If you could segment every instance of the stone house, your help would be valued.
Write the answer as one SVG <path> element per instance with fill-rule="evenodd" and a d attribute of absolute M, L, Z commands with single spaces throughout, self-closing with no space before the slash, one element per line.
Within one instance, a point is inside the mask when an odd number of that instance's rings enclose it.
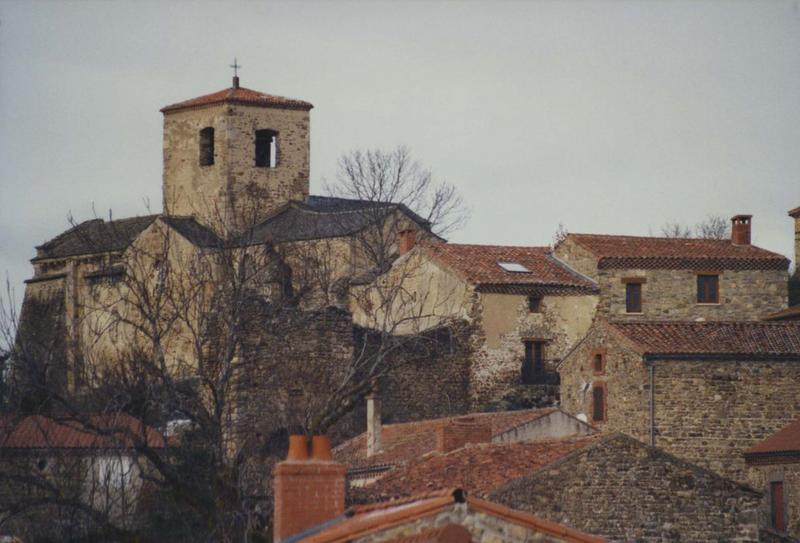
<path fill-rule="evenodd" d="M 597 283 L 558 261 L 547 247 L 526 247 L 432 243 L 418 243 L 395 262 L 390 270 L 354 296 L 351 310 L 357 323 L 379 329 L 389 312 L 397 314 L 390 321 L 411 324 L 395 331 L 401 333 L 439 326 L 456 319 L 469 323 L 468 394 L 473 411 L 501 402 L 550 405 L 556 400 L 557 388 L 548 389 L 540 385 L 557 385 L 556 364 L 572 345 L 582 337 L 590 326 L 598 298 Z M 382 293 L 383 283 L 403 285 L 404 298 L 390 298 Z"/>
<path fill-rule="evenodd" d="M 800 539 L 800 418 L 744 452 L 744 458 L 748 470 L 747 474 L 750 482 L 754 487 L 762 491 L 764 496 L 761 507 L 762 524 L 778 534 Z"/>
<path fill-rule="evenodd" d="M 449 489 L 430 491 L 401 500 L 373 503 L 345 508 L 345 465 L 333 462 L 328 439 L 315 435 L 309 452 L 305 436 L 291 436 L 287 459 L 276 465 L 274 472 L 275 503 L 273 540 L 281 542 L 359 542 L 376 541 L 409 542 L 413 541 L 486 542 L 601 542 L 601 538 L 484 500 L 469 495 L 462 489 Z"/>
<path fill-rule="evenodd" d="M 771 314 L 764 318 L 767 320 L 800 320 L 800 264 L 800 225 L 800 206 L 789 211 L 788 215 L 794 220 L 795 246 L 794 273 L 790 279 L 789 286 L 789 307 Z"/>
<path fill-rule="evenodd" d="M 545 519 L 604 537 L 611 541 L 665 542 L 748 541 L 755 542 L 760 540 L 757 510 L 761 496 L 759 492 L 621 434 L 612 434 L 575 450 L 522 477 L 510 482 L 491 493 L 489 499 L 521 511 L 531 512 Z"/>
<path fill-rule="evenodd" d="M 562 381 L 562 406 L 567 412 L 588 417 L 592 423 L 609 431 L 619 431 L 738 481 L 747 481 L 747 471 L 741 454 L 800 415 L 800 325 L 789 323 L 769 323 L 754 321 L 726 322 L 647 321 L 639 322 L 611 322 L 598 320 L 586 336 L 564 359 L 559 368 Z"/>
<path fill-rule="evenodd" d="M 596 281 L 600 292 L 596 315 L 609 320 L 685 320 L 701 318 L 707 320 L 756 320 L 786 307 L 789 261 L 782 255 L 751 245 L 751 215 L 738 215 L 732 218 L 731 240 L 664 238 L 584 234 L 569 234 L 554 249 L 555 255 L 574 269 Z"/>

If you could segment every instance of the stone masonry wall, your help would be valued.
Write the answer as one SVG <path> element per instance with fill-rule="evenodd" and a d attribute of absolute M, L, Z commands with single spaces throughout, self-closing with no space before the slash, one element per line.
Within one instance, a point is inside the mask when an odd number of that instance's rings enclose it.
<path fill-rule="evenodd" d="M 165 212 L 174 215 L 195 215 L 205 224 L 219 229 L 219 219 L 226 221 L 228 229 L 239 230 L 263 220 L 269 213 L 290 200 L 302 200 L 309 194 L 310 140 L 309 111 L 222 104 L 167 113 L 164 117 L 164 176 L 163 183 Z M 272 129 L 277 131 L 277 164 L 275 168 L 255 167 L 255 129 Z M 199 131 L 207 126 L 215 128 L 214 165 L 199 166 Z M 258 187 L 260 193 L 255 201 L 248 197 L 248 186 Z"/>
<path fill-rule="evenodd" d="M 697 304 L 697 271 L 682 269 L 601 269 L 598 275 L 601 297 L 598 307 L 598 315 L 613 320 L 643 320 L 690 319 L 703 318 L 707 320 L 758 320 L 768 314 L 785 308 L 787 304 L 787 272 L 780 270 L 724 270 L 719 273 L 719 304 Z M 626 285 L 622 281 L 627 278 L 643 278 L 642 291 L 642 313 L 632 314 L 626 313 L 625 300 Z"/>
<path fill-rule="evenodd" d="M 758 541 L 758 515 L 759 493 L 622 435 L 616 435 L 576 452 L 530 476 L 512 482 L 496 491 L 491 498 L 511 507 L 615 541 L 663 542 Z"/>
<path fill-rule="evenodd" d="M 800 539 L 800 459 L 795 459 L 794 463 L 780 463 L 748 464 L 747 478 L 750 484 L 763 493 L 760 510 L 761 526 L 770 526 L 770 504 L 769 485 L 771 481 L 783 481 L 784 500 L 786 504 L 785 515 L 787 526 L 786 532 L 795 538 Z"/>

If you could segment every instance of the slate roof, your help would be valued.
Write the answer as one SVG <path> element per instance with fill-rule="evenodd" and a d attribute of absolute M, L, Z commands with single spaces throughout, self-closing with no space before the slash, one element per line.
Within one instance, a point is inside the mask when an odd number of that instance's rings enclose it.
<path fill-rule="evenodd" d="M 468 445 L 447 453 L 432 452 L 413 460 L 390 472 L 371 484 L 351 491 L 353 500 L 361 502 L 397 498 L 442 488 L 457 486 L 463 488 L 471 495 L 483 497 L 510 481 L 527 475 L 578 449 L 596 441 L 597 437 L 568 438 L 514 443 L 488 443 Z"/>
<path fill-rule="evenodd" d="M 355 234 L 383 219 L 389 214 L 398 211 L 404 213 L 423 228 L 430 228 L 429 222 L 401 204 L 318 196 L 309 196 L 306 202 L 292 201 L 263 222 L 241 236 L 238 242 L 243 244 L 294 241 L 343 237 Z"/>
<path fill-rule="evenodd" d="M 185 109 L 223 103 L 230 104 L 247 105 L 288 109 L 308 110 L 312 109 L 313 105 L 305 101 L 268 94 L 241 87 L 231 87 L 213 93 L 165 106 L 160 111 L 164 113 Z"/>
<path fill-rule="evenodd" d="M 596 291 L 598 285 L 590 279 L 576 272 L 555 258 L 548 247 L 533 247 L 486 245 L 449 244 L 425 244 L 422 249 L 434 259 L 457 273 L 467 281 L 475 285 L 488 287 L 495 286 L 543 286 L 567 287 L 588 291 Z M 528 269 L 529 273 L 506 271 L 498 262 L 518 263 Z"/>
<path fill-rule="evenodd" d="M 165 438 L 154 428 L 148 426 L 143 428 L 139 420 L 129 415 L 122 413 L 90 416 L 86 425 L 75 419 L 63 418 L 59 419 L 38 415 L 33 415 L 18 419 L 8 416 L 0 420 L 0 449 L 91 449 L 132 448 L 135 444 L 134 436 L 141 436 L 143 429 L 146 433 L 147 443 L 152 447 L 160 448 L 166 445 Z"/>
<path fill-rule="evenodd" d="M 800 323 L 790 322 L 761 322 L 757 321 L 729 322 L 646 321 L 642 322 L 612 322 L 608 325 L 635 350 L 646 356 L 684 355 L 701 357 L 711 355 L 718 357 L 742 355 L 757 358 L 783 357 L 800 358 Z"/>
<path fill-rule="evenodd" d="M 218 247 L 222 245 L 222 241 L 212 230 L 196 221 L 193 217 L 161 216 L 160 219 L 174 229 L 197 247 Z"/>
<path fill-rule="evenodd" d="M 494 503 L 468 496 L 460 489 L 448 488 L 399 500 L 353 507 L 346 511 L 344 515 L 292 537 L 285 539 L 286 543 L 302 541 L 308 543 L 328 543 L 353 541 L 362 537 L 391 528 L 410 524 L 420 519 L 435 515 L 452 508 L 457 504 L 464 504 L 469 512 L 486 514 L 540 533 L 559 537 L 562 541 L 592 543 L 605 541 L 604 539 Z M 410 538 L 412 534 L 405 533 L 385 541 L 396 543 L 421 540 Z"/>
<path fill-rule="evenodd" d="M 680 269 L 698 267 L 726 269 L 788 269 L 789 261 L 785 256 L 751 245 L 735 245 L 729 240 L 700 239 L 690 238 L 667 238 L 569 233 L 566 237 L 581 246 L 598 258 L 598 268 L 615 268 Z"/>
<path fill-rule="evenodd" d="M 152 224 L 158 215 L 145 216 L 105 221 L 101 218 L 82 222 L 43 244 L 36 247 L 37 255 L 32 261 L 53 258 L 61 258 L 71 256 L 125 250 L 140 233 Z"/>
<path fill-rule="evenodd" d="M 800 455 L 800 418 L 791 423 L 745 452 L 745 458 L 752 459 L 762 456 L 791 455 Z"/>
<path fill-rule="evenodd" d="M 436 435 L 437 429 L 450 423 L 455 420 L 467 417 L 472 418 L 479 423 L 488 423 L 491 427 L 493 437 L 526 423 L 536 420 L 559 410 L 555 408 L 545 408 L 485 413 L 472 413 L 467 415 L 394 424 L 383 424 L 381 436 L 383 449 L 380 453 L 367 457 L 366 450 L 366 433 L 361 434 L 337 446 L 333 451 L 334 458 L 351 468 L 401 463 L 417 458 L 434 450 L 436 446 Z"/>

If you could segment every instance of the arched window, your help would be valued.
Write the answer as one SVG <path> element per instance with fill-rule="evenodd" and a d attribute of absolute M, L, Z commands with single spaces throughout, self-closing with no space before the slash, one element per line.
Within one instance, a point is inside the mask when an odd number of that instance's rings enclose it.
<path fill-rule="evenodd" d="M 604 422 L 606 419 L 606 403 L 607 399 L 606 394 L 606 388 L 604 383 L 593 383 L 592 390 L 592 422 Z"/>
<path fill-rule="evenodd" d="M 278 132 L 270 129 L 261 129 L 255 131 L 255 166 L 260 167 L 275 168 L 277 164 L 277 140 Z"/>
<path fill-rule="evenodd" d="M 199 162 L 200 166 L 214 165 L 214 127 L 207 127 L 200 130 L 199 145 Z"/>

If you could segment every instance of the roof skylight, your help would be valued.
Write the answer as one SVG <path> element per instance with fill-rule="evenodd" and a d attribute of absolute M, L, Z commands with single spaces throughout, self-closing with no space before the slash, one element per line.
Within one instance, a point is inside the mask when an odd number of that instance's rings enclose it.
<path fill-rule="evenodd" d="M 508 262 L 498 261 L 497 264 L 504 270 L 508 272 L 517 273 L 532 273 L 529 269 L 522 265 L 516 262 Z"/>

